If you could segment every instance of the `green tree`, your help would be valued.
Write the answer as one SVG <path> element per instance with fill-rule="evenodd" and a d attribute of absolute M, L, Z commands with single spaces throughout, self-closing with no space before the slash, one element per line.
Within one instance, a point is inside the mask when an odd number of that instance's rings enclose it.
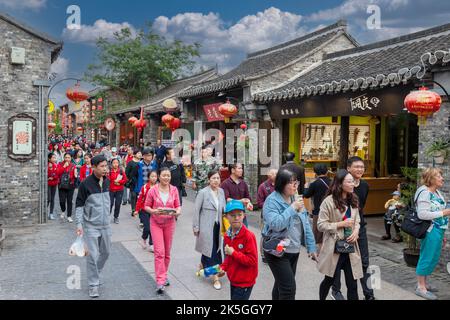
<path fill-rule="evenodd" d="M 152 32 L 150 27 L 146 32 L 143 28 L 134 35 L 128 27 L 114 34 L 114 39 L 99 38 L 97 42 L 97 55 L 98 63 L 89 65 L 84 79 L 98 85 L 122 92 L 130 103 L 151 96 L 160 86 L 167 86 L 185 72 L 192 70 L 195 64 L 193 58 L 199 56 L 199 44 L 188 45 L 178 40 L 169 42 L 163 37 Z"/>

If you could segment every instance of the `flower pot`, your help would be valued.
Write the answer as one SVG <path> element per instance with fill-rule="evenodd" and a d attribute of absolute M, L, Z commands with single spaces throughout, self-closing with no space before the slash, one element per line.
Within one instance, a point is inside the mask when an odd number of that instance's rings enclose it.
<path fill-rule="evenodd" d="M 403 250 L 403 254 L 405 262 L 409 267 L 415 267 L 417 266 L 420 254 L 420 251 L 416 249 L 410 249 L 406 248 L 404 249 Z"/>

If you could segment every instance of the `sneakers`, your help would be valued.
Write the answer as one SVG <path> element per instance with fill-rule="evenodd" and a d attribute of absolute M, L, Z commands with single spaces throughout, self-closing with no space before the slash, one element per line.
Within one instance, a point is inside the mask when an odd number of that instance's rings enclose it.
<path fill-rule="evenodd" d="M 68 217 L 67 219 L 69 223 L 72 223 L 73 221 L 72 217 Z"/>
<path fill-rule="evenodd" d="M 153 245 L 149 245 L 148 247 L 148 251 L 152 253 L 154 252 L 154 246 Z"/>
<path fill-rule="evenodd" d="M 438 292 L 439 290 L 438 288 L 433 286 L 430 284 L 426 286 L 426 289 L 431 292 Z"/>
<path fill-rule="evenodd" d="M 66 218 L 65 217 L 64 211 L 62 214 L 61 212 L 60 218 L 62 219 Z"/>
<path fill-rule="evenodd" d="M 143 223 L 140 223 L 139 226 L 140 229 L 143 229 L 144 227 Z"/>
<path fill-rule="evenodd" d="M 119 224 L 119 219 L 118 218 L 114 218 L 114 222 L 115 224 Z"/>
<path fill-rule="evenodd" d="M 148 249 L 147 244 L 147 243 L 144 239 L 140 239 L 142 240 L 139 240 L 139 244 L 140 244 L 143 250 L 144 250 Z"/>
<path fill-rule="evenodd" d="M 165 286 L 163 285 L 158 285 L 157 288 L 156 292 L 159 296 L 160 295 L 164 294 Z"/>
<path fill-rule="evenodd" d="M 55 220 L 55 217 L 53 213 L 51 214 L 49 214 L 49 220 Z"/>
<path fill-rule="evenodd" d="M 221 288 L 221 284 L 219 280 L 215 280 L 217 281 L 214 281 L 213 287 L 217 290 L 220 290 Z"/>
<path fill-rule="evenodd" d="M 92 298 L 98 298 L 99 296 L 99 294 L 98 287 L 90 287 L 89 290 L 89 296 Z"/>
<path fill-rule="evenodd" d="M 372 301 L 377 299 L 372 295 L 367 295 L 369 296 L 365 296 L 365 300 L 368 301 Z"/>
<path fill-rule="evenodd" d="M 165 287 L 170 286 L 170 283 L 168 279 L 167 279 L 164 285 Z"/>
<path fill-rule="evenodd" d="M 425 299 L 430 300 L 438 300 L 437 296 L 435 295 L 430 291 L 423 292 L 418 288 L 416 288 L 415 293 L 417 295 Z"/>
<path fill-rule="evenodd" d="M 332 300 L 346 300 L 345 298 L 340 291 L 332 291 L 331 296 Z"/>

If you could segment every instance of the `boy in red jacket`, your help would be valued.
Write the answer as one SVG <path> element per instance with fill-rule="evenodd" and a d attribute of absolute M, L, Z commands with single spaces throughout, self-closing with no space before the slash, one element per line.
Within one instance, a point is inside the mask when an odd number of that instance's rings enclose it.
<path fill-rule="evenodd" d="M 226 257 L 224 262 L 221 266 L 222 271 L 219 276 L 223 276 L 226 272 L 230 282 L 231 296 L 231 300 L 249 300 L 250 296 L 258 274 L 258 257 L 256 237 L 250 230 L 246 228 L 243 222 L 245 215 L 245 209 L 243 203 L 238 200 L 232 200 L 226 204 L 225 212 L 231 226 L 226 233 L 224 239 Z"/>

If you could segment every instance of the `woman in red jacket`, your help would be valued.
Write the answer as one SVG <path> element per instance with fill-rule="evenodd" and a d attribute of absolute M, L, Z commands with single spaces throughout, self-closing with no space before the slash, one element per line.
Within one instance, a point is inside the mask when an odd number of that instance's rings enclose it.
<path fill-rule="evenodd" d="M 111 212 L 114 205 L 114 223 L 119 224 L 119 216 L 123 194 L 124 186 L 127 180 L 127 178 L 124 172 L 120 167 L 120 163 L 118 158 L 113 158 L 111 164 L 111 169 L 109 173 L 110 187 L 110 204 L 111 202 L 110 211 Z"/>
<path fill-rule="evenodd" d="M 54 206 L 56 190 L 59 183 L 59 178 L 57 166 L 57 157 L 55 154 L 51 153 L 48 156 L 48 205 L 50 205 L 49 220 L 53 220 L 55 219 L 54 212 Z"/>
<path fill-rule="evenodd" d="M 147 195 L 151 188 L 157 184 L 158 176 L 156 169 L 148 172 L 148 182 L 142 187 L 137 200 L 136 205 L 136 210 L 133 214 L 133 218 L 134 217 L 139 214 L 140 219 L 144 226 L 142 235 L 142 239 L 139 242 L 144 250 L 148 249 L 151 253 L 154 251 L 152 239 L 150 229 L 150 214 L 145 211 L 145 202 Z M 147 247 L 146 240 L 149 239 L 149 246 Z"/>
<path fill-rule="evenodd" d="M 61 219 L 64 219 L 65 215 L 66 207 L 67 205 L 67 218 L 68 222 L 73 223 L 72 215 L 73 197 L 75 189 L 76 172 L 76 168 L 72 162 L 72 157 L 70 153 L 65 153 L 64 157 L 64 161 L 58 164 L 59 190 L 59 195 L 61 210 Z"/>
<path fill-rule="evenodd" d="M 92 174 L 93 170 L 92 172 L 91 163 L 92 155 L 88 153 L 87 152 L 84 156 L 84 160 L 85 164 L 81 167 L 80 172 L 80 178 L 79 176 L 80 182 L 81 182 L 85 180 L 88 176 Z"/>

